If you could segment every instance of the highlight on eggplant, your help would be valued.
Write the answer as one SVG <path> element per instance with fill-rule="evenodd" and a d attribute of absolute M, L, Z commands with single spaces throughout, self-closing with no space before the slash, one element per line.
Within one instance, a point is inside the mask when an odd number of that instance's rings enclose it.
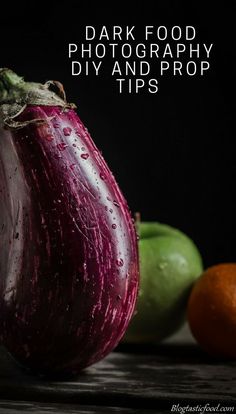
<path fill-rule="evenodd" d="M 3 344 L 19 364 L 42 375 L 73 374 L 103 358 L 117 345 L 125 332 L 135 307 L 139 278 L 137 239 L 133 222 L 126 202 L 110 170 L 75 111 L 75 105 L 67 103 L 62 85 L 56 81 L 44 84 L 28 83 L 9 69 L 0 69 L 0 288 L 0 335 Z M 51 83 L 58 89 L 58 93 L 51 91 Z"/>

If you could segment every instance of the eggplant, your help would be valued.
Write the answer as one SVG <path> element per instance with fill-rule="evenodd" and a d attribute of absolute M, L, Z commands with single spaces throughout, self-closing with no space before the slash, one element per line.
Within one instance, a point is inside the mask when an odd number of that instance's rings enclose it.
<path fill-rule="evenodd" d="M 117 345 L 125 332 L 134 310 L 139 282 L 139 269 L 136 232 L 127 204 L 110 170 L 75 111 L 75 105 L 67 103 L 62 85 L 58 82 L 51 81 L 44 84 L 28 83 L 9 69 L 0 69 L 0 232 L 0 334 L 2 343 L 17 362 L 29 370 L 44 375 L 72 375 L 103 358 Z"/>

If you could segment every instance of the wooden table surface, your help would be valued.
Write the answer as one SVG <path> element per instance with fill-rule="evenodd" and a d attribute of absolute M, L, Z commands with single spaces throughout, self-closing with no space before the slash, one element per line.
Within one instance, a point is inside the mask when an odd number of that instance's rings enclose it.
<path fill-rule="evenodd" d="M 53 381 L 43 380 L 21 371 L 2 348 L 0 352 L 1 371 L 0 376 L 0 414 L 8 414 L 31 413 L 37 414 L 99 413 L 170 413 L 173 405 L 179 404 L 179 407 L 202 405 L 208 404 L 212 407 L 220 404 L 225 407 L 232 406 L 236 413 L 236 362 L 214 360 L 200 350 L 185 328 L 181 333 L 170 340 L 156 347 L 133 347 L 121 346 L 102 361 L 89 368 L 78 376 L 75 380 L 65 381 Z"/>

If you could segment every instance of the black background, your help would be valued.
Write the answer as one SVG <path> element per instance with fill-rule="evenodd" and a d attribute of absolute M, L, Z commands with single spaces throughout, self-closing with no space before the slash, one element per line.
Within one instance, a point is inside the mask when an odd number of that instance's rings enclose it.
<path fill-rule="evenodd" d="M 156 220 L 178 227 L 192 237 L 200 249 L 206 266 L 216 263 L 236 260 L 235 235 L 235 140 L 233 136 L 233 94 L 234 90 L 233 63 L 234 35 L 233 31 L 235 11 L 231 2 L 222 2 L 222 4 L 178 1 L 109 3 L 69 2 L 51 3 L 21 2 L 18 6 L 11 4 L 8 10 L 2 10 L 0 32 L 0 67 L 10 67 L 29 80 L 43 82 L 49 79 L 58 79 L 64 84 L 69 101 L 77 103 L 79 114 L 108 163 L 125 195 L 132 212 L 139 211 L 143 220 Z M 89 76 L 72 77 L 68 51 L 68 43 L 81 43 L 85 25 L 94 25 L 98 28 L 104 25 L 135 25 L 139 34 L 145 25 L 159 26 L 192 25 L 196 27 L 198 42 L 214 43 L 211 55 L 211 69 L 205 77 L 171 76 L 160 79 L 158 94 L 141 93 L 137 94 L 119 94 L 117 86 L 108 74 L 108 69 L 101 77 Z"/>

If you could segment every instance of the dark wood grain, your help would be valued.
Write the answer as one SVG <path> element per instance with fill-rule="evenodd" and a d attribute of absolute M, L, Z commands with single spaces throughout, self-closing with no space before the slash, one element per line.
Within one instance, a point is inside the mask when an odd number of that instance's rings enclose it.
<path fill-rule="evenodd" d="M 34 402 L 19 402 L 9 401 L 0 401 L 0 414 L 20 414 L 18 413 L 27 414 L 51 414 L 55 413 L 62 414 L 111 414 L 115 413 L 128 414 L 142 414 L 144 411 L 141 409 L 133 408 L 112 407 L 83 405 L 59 404 L 54 404 L 50 403 L 46 404 Z M 156 411 L 148 410 L 149 414 L 156 413 Z"/>
<path fill-rule="evenodd" d="M 66 381 L 51 381 L 31 376 L 19 369 L 3 350 L 1 350 L 0 359 L 1 370 L 0 381 L 0 396 L 1 400 L 22 401 L 36 401 L 50 404 L 74 404 L 101 407 L 105 406 L 143 409 L 145 411 L 151 409 L 171 409 L 172 404 L 182 404 L 211 403 L 221 402 L 227 405 L 236 403 L 236 364 L 232 362 L 218 361 L 210 359 L 194 344 L 179 345 L 169 343 L 155 349 L 138 349 L 138 353 L 129 353 L 126 346 L 126 352 L 114 352 L 102 361 L 89 368 L 74 380 Z"/>
<path fill-rule="evenodd" d="M 180 404 L 181 406 L 203 404 L 209 403 L 215 406 L 219 403 L 225 406 L 233 405 L 236 412 L 236 362 L 214 360 L 200 350 L 186 329 L 182 333 L 172 338 L 162 345 L 150 347 L 120 345 L 115 352 L 111 353 L 107 358 L 84 371 L 76 379 L 64 381 L 47 380 L 30 375 L 18 367 L 16 363 L 9 356 L 4 349 L 0 347 L 0 414 L 13 414 L 24 413 L 43 414 L 56 413 L 60 414 L 71 413 L 136 413 L 140 414 L 165 413 L 170 413 L 173 404 Z"/>

